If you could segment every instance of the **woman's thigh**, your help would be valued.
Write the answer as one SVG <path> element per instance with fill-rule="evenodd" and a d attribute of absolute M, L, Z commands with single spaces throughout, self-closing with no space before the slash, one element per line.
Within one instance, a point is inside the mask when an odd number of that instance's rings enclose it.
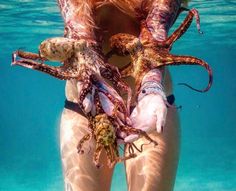
<path fill-rule="evenodd" d="M 100 159 L 100 164 L 102 164 L 102 167 L 98 169 L 95 166 L 93 162 L 93 157 L 95 145 L 95 141 L 92 139 L 84 143 L 83 148 L 85 154 L 78 154 L 77 149 L 77 145 L 79 141 L 82 137 L 88 133 L 88 122 L 86 118 L 70 110 L 64 109 L 61 119 L 60 137 L 61 155 L 62 162 L 64 175 L 65 187 L 65 191 L 86 191 L 84 190 L 93 191 L 106 191 L 110 190 L 111 180 L 113 169 L 109 169 L 106 164 L 107 164 L 107 160 L 104 151 L 102 153 Z"/>
<path fill-rule="evenodd" d="M 142 138 L 136 141 L 135 144 L 139 147 L 143 144 L 147 144 L 149 145 L 144 145 L 144 150 L 142 153 L 138 153 L 138 157 L 125 161 L 126 169 L 127 179 L 129 191 L 169 191 L 173 190 L 178 162 L 179 154 L 179 132 L 180 130 L 179 125 L 178 114 L 175 109 L 169 108 L 168 111 L 166 124 L 162 134 L 153 133 L 149 135 L 159 143 L 155 148 L 153 144 L 149 144 L 146 140 Z M 128 153 L 127 149 L 125 153 Z"/>

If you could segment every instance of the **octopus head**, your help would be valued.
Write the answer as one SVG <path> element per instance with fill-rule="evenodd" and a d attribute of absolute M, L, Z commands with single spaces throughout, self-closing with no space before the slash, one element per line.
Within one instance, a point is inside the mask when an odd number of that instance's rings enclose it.
<path fill-rule="evenodd" d="M 62 37 L 56 37 L 54 38 L 46 39 L 40 44 L 39 49 L 40 56 L 47 59 L 51 61 L 55 61 L 62 62 L 68 59 L 72 56 L 74 52 L 74 48 L 75 40 Z"/>

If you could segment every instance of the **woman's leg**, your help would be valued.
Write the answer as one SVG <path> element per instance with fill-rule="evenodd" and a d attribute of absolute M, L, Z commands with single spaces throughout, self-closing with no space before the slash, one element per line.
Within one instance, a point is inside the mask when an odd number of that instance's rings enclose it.
<path fill-rule="evenodd" d="M 65 191 L 106 191 L 110 190 L 111 180 L 113 169 L 108 168 L 107 163 L 107 159 L 104 151 L 102 152 L 100 160 L 101 168 L 97 169 L 93 162 L 93 157 L 95 146 L 95 142 L 93 138 L 90 140 L 84 143 L 83 147 L 84 153 L 80 155 L 77 151 L 77 145 L 80 139 L 89 132 L 88 129 L 88 122 L 86 118 L 75 112 L 64 108 L 61 119 L 60 139 L 61 151 L 61 155 L 64 175 L 65 185 Z"/>
<path fill-rule="evenodd" d="M 166 123 L 163 129 L 163 132 L 158 134 L 156 131 L 150 134 L 151 137 L 159 143 L 155 148 L 152 144 L 144 145 L 144 150 L 142 153 L 138 153 L 138 157 L 125 161 L 128 186 L 129 191 L 169 191 L 173 190 L 178 163 L 179 153 L 179 135 L 180 131 L 178 113 L 176 109 L 170 108 L 167 110 Z M 152 35 L 158 42 L 166 39 L 168 31 L 176 18 L 180 4 L 180 0 L 154 0 L 150 6 L 146 22 L 151 31 Z M 148 108 L 152 106 L 158 110 L 158 105 L 155 105 L 155 96 L 147 95 L 147 99 L 152 98 L 140 107 L 138 111 L 141 117 L 149 115 Z M 171 91 L 171 80 L 167 71 L 164 83 L 165 90 L 168 96 Z M 139 147 L 144 144 L 148 144 L 148 142 L 141 138 L 134 143 Z M 163 14 L 165 19 L 163 21 Z M 158 111 L 157 116 L 158 118 Z"/>
<path fill-rule="evenodd" d="M 83 148 L 85 154 L 79 154 L 77 150 L 77 146 L 82 137 L 88 133 L 88 120 L 79 114 L 70 110 L 64 109 L 61 120 L 60 140 L 61 144 L 61 154 L 65 183 L 65 190 L 68 191 L 106 191 L 110 190 L 111 180 L 113 169 L 109 169 L 107 166 L 107 159 L 103 150 L 100 159 L 100 163 L 104 164 L 101 168 L 97 169 L 93 162 L 93 156 L 95 148 L 95 142 L 93 138 L 90 140 L 85 142 Z M 60 8 L 65 24 L 65 36 L 76 40 L 81 39 L 88 41 L 96 42 L 95 27 L 94 15 L 95 1 L 85 0 L 58 0 Z M 79 94 L 76 81 L 74 84 L 68 80 L 66 88 L 66 99 L 78 102 L 78 96 Z"/>
<path fill-rule="evenodd" d="M 144 150 L 142 153 L 138 153 L 137 157 L 126 161 L 125 166 L 126 166 L 126 170 L 128 186 L 128 191 L 168 191 L 173 190 L 178 162 L 179 154 L 179 125 L 178 114 L 175 109 L 169 108 L 167 114 L 167 120 L 164 129 L 163 133 L 159 134 L 157 132 L 150 134 L 151 138 L 152 138 L 158 142 L 158 145 L 155 147 L 143 138 L 141 138 L 134 143 L 139 147 L 143 144 L 149 144 L 144 146 Z"/>

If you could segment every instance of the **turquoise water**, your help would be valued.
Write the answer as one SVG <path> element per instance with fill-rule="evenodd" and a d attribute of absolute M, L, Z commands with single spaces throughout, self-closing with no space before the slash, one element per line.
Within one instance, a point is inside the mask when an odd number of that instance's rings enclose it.
<path fill-rule="evenodd" d="M 64 91 L 65 83 L 38 72 L 34 72 L 20 67 L 10 67 L 11 53 L 20 48 L 24 50 L 36 52 L 39 43 L 48 37 L 61 36 L 63 32 L 63 23 L 56 2 L 43 0 L 39 1 L 35 0 L 0 0 L 0 104 L 1 108 L 0 117 L 0 191 L 63 191 L 63 181 L 59 150 L 59 121 L 65 96 Z M 173 47 L 173 53 L 192 55 L 204 59 L 212 66 L 214 74 L 214 83 L 212 89 L 204 94 L 193 92 L 186 88 L 176 85 L 179 82 L 188 82 L 197 87 L 205 87 L 207 80 L 207 73 L 201 67 L 172 67 L 171 72 L 173 76 L 174 90 L 177 104 L 184 106 L 180 112 L 181 122 L 181 151 L 180 160 L 175 188 L 175 191 L 236 191 L 236 76 L 234 72 L 236 70 L 235 56 L 236 48 L 236 1 L 217 0 L 207 1 L 193 0 L 188 6 L 198 8 L 201 18 L 201 25 L 205 35 L 199 35 L 194 24 L 190 28 L 186 34 Z M 126 191 L 123 165 L 118 165 L 113 178 L 112 190 Z M 174 28 L 183 20 L 184 14 L 178 20 Z"/>

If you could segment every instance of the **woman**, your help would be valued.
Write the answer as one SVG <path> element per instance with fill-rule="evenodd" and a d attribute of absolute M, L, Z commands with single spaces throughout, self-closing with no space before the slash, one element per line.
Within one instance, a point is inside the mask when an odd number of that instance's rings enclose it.
<path fill-rule="evenodd" d="M 140 0 L 121 1 L 117 0 L 105 1 L 59 0 L 59 4 L 66 24 L 66 35 L 71 38 L 75 38 L 98 42 L 102 39 L 105 52 L 109 50 L 109 45 L 108 40 L 111 36 L 120 32 L 139 35 L 139 23 L 137 19 L 137 15 L 142 14 L 142 7 L 145 7 L 152 22 L 154 31 L 153 33 L 158 40 L 164 40 L 167 36 L 168 31 L 176 19 L 180 5 L 180 1 L 176 0 L 161 0 L 145 1 L 146 5 Z M 173 109 L 168 109 L 165 125 L 163 132 L 151 131 L 150 136 L 160 144 L 154 148 L 152 144 L 144 146 L 144 151 L 135 158 L 126 161 L 125 165 L 129 190 L 146 190 L 150 191 L 155 190 L 167 191 L 172 190 L 174 185 L 178 161 L 179 151 L 179 125 L 177 112 Z M 109 169 L 106 165 L 99 169 L 95 167 L 92 161 L 92 157 L 95 144 L 92 139 L 84 150 L 89 152 L 82 155 L 77 153 L 77 143 L 87 132 L 88 120 L 79 113 L 65 108 L 62 114 L 61 123 L 61 152 L 65 181 L 65 187 L 67 191 L 101 190 L 102 191 L 110 190 L 111 180 L 113 169 Z M 136 123 L 137 119 L 143 118 L 151 105 L 162 104 L 161 108 L 155 106 L 154 110 L 158 113 L 157 118 L 165 110 L 163 98 L 159 95 L 147 95 L 137 106 L 131 116 L 133 123 L 137 126 L 142 126 L 142 122 Z M 78 102 L 78 93 L 80 86 L 76 81 L 71 80 L 66 83 L 66 94 L 67 100 L 74 102 Z M 165 73 L 150 73 L 164 82 L 165 95 L 172 94 L 172 89 L 170 76 L 167 69 Z M 123 66 L 129 62 L 129 58 L 124 58 L 112 57 L 111 63 L 119 66 Z M 148 131 L 155 126 L 163 126 L 165 116 L 163 115 L 162 119 L 158 121 L 155 117 L 156 125 L 151 119 L 150 129 L 145 129 Z M 147 143 L 141 138 L 134 143 L 138 146 Z M 104 151 L 101 156 L 101 163 L 106 164 L 106 157 Z M 96 30 L 95 23 L 100 28 Z M 154 100 L 159 103 L 153 103 Z M 161 17 L 163 19 L 156 19 Z"/>

